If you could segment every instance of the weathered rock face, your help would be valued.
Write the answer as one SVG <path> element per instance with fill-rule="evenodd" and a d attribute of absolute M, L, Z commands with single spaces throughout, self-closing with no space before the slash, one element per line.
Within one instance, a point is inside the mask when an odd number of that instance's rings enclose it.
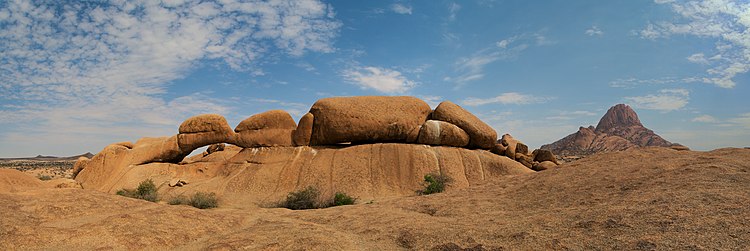
<path fill-rule="evenodd" d="M 619 151 L 637 147 L 655 146 L 668 147 L 673 145 L 642 125 L 636 113 L 628 106 L 621 103 L 610 108 L 607 112 L 601 119 L 596 127 L 591 126 L 587 127 L 580 127 L 579 131 L 553 143 L 542 146 L 541 149 L 549 150 L 561 156 L 584 156 L 599 152 L 615 151 Z"/>
<path fill-rule="evenodd" d="M 203 146 L 219 143 L 233 142 L 234 133 L 223 116 L 216 114 L 203 114 L 194 116 L 186 120 L 180 125 L 177 139 L 180 150 L 188 154 L 193 150 Z"/>
<path fill-rule="evenodd" d="M 497 134 L 493 128 L 486 124 L 474 115 L 457 105 L 449 101 L 442 101 L 436 108 L 432 115 L 432 119 L 437 120 L 445 121 L 455 125 L 464 130 L 469 135 L 470 139 L 469 146 L 474 148 L 491 149 L 497 141 Z"/>
<path fill-rule="evenodd" d="M 421 100 L 413 97 L 361 96 L 363 97 L 341 97 L 320 99 L 311 107 L 310 112 L 314 118 L 310 145 L 326 145 L 350 142 L 364 143 L 381 142 L 406 142 L 410 133 L 419 133 L 416 129 L 425 122 L 431 110 L 428 104 Z"/>
<path fill-rule="evenodd" d="M 123 188 L 133 188 L 149 177 L 159 186 L 174 180 L 190 181 L 187 185 L 172 187 L 164 186 L 158 191 L 166 198 L 172 195 L 200 191 L 215 192 L 224 198 L 255 203 L 275 202 L 281 200 L 290 192 L 313 186 L 318 187 L 324 195 L 332 195 L 336 192 L 343 192 L 366 200 L 394 196 L 411 195 L 422 186 L 424 174 L 439 173 L 452 177 L 451 188 L 462 188 L 483 183 L 493 177 L 533 172 L 519 163 L 483 150 L 473 150 L 450 147 L 387 143 L 357 145 L 345 147 L 292 147 L 230 148 L 205 156 L 213 161 L 194 159 L 187 164 L 155 163 L 143 165 L 132 165 L 127 157 L 130 152 L 124 147 L 111 145 L 95 156 L 76 179 L 86 188 L 112 193 Z"/>
<path fill-rule="evenodd" d="M 421 127 L 416 143 L 432 145 L 439 145 L 459 147 L 465 147 L 469 142 L 469 137 L 464 130 L 454 125 L 447 122 L 434 120 L 427 120 Z"/>
<path fill-rule="evenodd" d="M 73 167 L 72 173 L 72 177 L 75 178 L 85 167 L 90 161 L 90 159 L 82 156 L 83 157 L 79 157 Z"/>
<path fill-rule="evenodd" d="M 556 157 L 551 151 L 542 149 L 537 149 L 532 152 L 533 161 L 538 162 L 550 161 L 556 164 L 560 164 L 559 163 Z"/>
<path fill-rule="evenodd" d="M 235 142 L 237 146 L 246 147 L 273 146 L 292 146 L 292 134 L 297 126 L 292 117 L 286 112 L 282 110 L 273 110 L 254 115 L 242 121 L 234 130 L 237 134 Z"/>

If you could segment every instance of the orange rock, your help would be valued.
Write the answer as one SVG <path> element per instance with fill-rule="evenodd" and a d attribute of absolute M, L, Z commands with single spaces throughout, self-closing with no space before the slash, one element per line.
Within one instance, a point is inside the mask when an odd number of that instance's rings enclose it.
<path fill-rule="evenodd" d="M 314 118 L 313 114 L 307 113 L 301 117 L 296 129 L 293 134 L 292 139 L 293 137 L 293 142 L 295 146 L 307 146 L 310 144 L 310 140 L 312 133 Z"/>
<path fill-rule="evenodd" d="M 486 124 L 474 115 L 461 107 L 449 101 L 444 101 L 440 103 L 432 114 L 432 119 L 444 121 L 456 125 L 467 133 L 470 138 L 469 147 L 485 149 L 491 149 L 497 141 L 497 134 L 493 128 Z"/>
<path fill-rule="evenodd" d="M 469 137 L 467 133 L 457 126 L 447 122 L 435 120 L 427 120 L 421 127 L 418 138 L 416 142 L 420 144 L 437 145 L 460 147 L 465 147 L 469 142 Z"/>
<path fill-rule="evenodd" d="M 414 97 L 366 96 L 358 97 L 337 97 L 320 99 L 311 107 L 310 112 L 314 117 L 310 145 L 326 145 L 350 142 L 406 142 L 419 126 L 425 122 L 431 110 L 428 104 L 421 100 Z"/>
<path fill-rule="evenodd" d="M 292 134 L 297 126 L 292 117 L 286 112 L 282 110 L 273 110 L 254 115 L 242 121 L 235 129 L 237 133 L 235 144 L 242 147 L 275 146 L 292 146 Z"/>

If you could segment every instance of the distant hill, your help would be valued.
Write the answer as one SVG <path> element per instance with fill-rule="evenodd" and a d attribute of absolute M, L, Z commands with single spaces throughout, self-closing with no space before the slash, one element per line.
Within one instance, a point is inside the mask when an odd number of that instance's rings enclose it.
<path fill-rule="evenodd" d="M 72 160 L 76 160 L 80 157 L 84 157 L 91 158 L 95 155 L 87 151 L 87 153 L 82 154 L 73 156 L 65 157 L 50 156 L 38 155 L 36 157 L 32 157 L 10 158 L 0 158 L 0 161 L 59 161 Z"/>
<path fill-rule="evenodd" d="M 636 113 L 630 106 L 623 104 L 619 104 L 610 108 L 607 112 L 600 120 L 596 127 L 592 126 L 586 127 L 580 127 L 578 131 L 563 138 L 553 143 L 541 146 L 541 149 L 549 150 L 558 155 L 563 156 L 584 156 L 600 152 L 620 151 L 636 147 L 656 146 L 665 147 L 670 147 L 681 150 L 689 150 L 680 144 L 674 144 L 664 139 L 649 129 L 643 126 Z"/>

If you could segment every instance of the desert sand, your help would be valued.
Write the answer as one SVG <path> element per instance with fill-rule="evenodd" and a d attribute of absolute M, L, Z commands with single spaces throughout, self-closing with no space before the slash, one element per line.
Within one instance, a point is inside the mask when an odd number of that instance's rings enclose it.
<path fill-rule="evenodd" d="M 86 189 L 53 187 L 62 181 L 40 181 L 22 178 L 23 173 L 12 171 L 2 173 L 0 196 L 0 246 L 3 250 L 75 249 L 209 249 L 220 250 L 243 249 L 278 250 L 392 250 L 407 249 L 430 250 L 529 250 L 534 249 L 697 250 L 747 250 L 750 245 L 750 149 L 720 149 L 708 152 L 684 151 L 653 147 L 597 154 L 541 172 L 497 177 L 484 184 L 459 189 L 449 188 L 445 193 L 422 196 L 417 195 L 372 201 L 360 201 L 355 205 L 296 211 L 221 200 L 219 208 L 202 210 L 186 206 L 170 206 L 163 202 L 154 203 Z M 15 180 L 27 181 L 19 185 Z"/>

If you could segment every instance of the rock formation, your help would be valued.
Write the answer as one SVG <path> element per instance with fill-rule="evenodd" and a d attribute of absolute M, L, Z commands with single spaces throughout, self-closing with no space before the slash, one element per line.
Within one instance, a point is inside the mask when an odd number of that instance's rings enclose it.
<path fill-rule="evenodd" d="M 460 188 L 482 183 L 495 176 L 529 173 L 535 162 L 526 145 L 506 134 L 498 144 L 495 130 L 461 107 L 449 101 L 444 101 L 433 112 L 423 100 L 412 97 L 370 97 L 337 97 L 318 100 L 297 124 L 286 111 L 274 110 L 254 115 L 243 120 L 233 131 L 221 115 L 205 114 L 192 117 L 181 124 L 177 135 L 158 138 L 143 138 L 134 143 L 124 142 L 109 145 L 91 159 L 82 159 L 75 165 L 80 171 L 75 179 L 85 188 L 113 193 L 122 188 L 132 188 L 145 179 L 153 179 L 163 197 L 199 191 L 213 192 L 251 203 L 265 203 L 281 200 L 289 192 L 312 186 L 318 187 L 325 196 L 343 192 L 365 199 L 412 194 L 422 186 L 423 175 L 436 172 L 453 178 L 452 188 Z M 189 158 L 184 158 L 197 148 L 211 145 L 206 152 Z"/>
<path fill-rule="evenodd" d="M 619 151 L 637 147 L 655 146 L 666 147 L 670 147 L 681 150 L 686 150 L 687 148 L 678 144 L 674 144 L 662 138 L 651 130 L 643 126 L 634 110 L 625 104 L 619 104 L 610 108 L 607 112 L 600 120 L 596 127 L 591 126 L 587 127 L 580 127 L 578 132 L 569 135 L 553 143 L 541 146 L 541 149 L 548 150 L 563 156 L 584 156 L 600 152 Z"/>

